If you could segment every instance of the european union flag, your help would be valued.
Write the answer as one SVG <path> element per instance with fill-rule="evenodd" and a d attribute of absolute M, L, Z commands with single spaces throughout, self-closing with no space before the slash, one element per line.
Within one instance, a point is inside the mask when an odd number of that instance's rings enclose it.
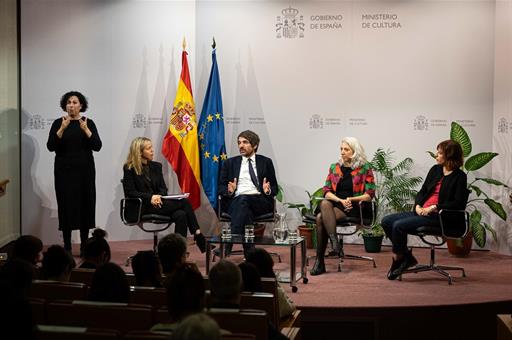
<path fill-rule="evenodd" d="M 225 144 L 225 133 L 221 89 L 215 47 L 212 53 L 212 66 L 207 89 L 199 122 L 199 135 L 201 167 L 201 178 L 203 188 L 213 208 L 216 209 L 217 205 L 217 188 L 220 170 L 223 161 L 227 159 Z"/>

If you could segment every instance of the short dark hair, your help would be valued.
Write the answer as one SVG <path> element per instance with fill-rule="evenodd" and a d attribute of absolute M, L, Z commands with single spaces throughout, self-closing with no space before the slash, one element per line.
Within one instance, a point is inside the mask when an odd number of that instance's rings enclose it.
<path fill-rule="evenodd" d="M 154 287 L 161 287 L 161 275 L 160 264 L 158 258 L 152 249 L 145 251 L 138 251 L 133 257 L 131 261 L 132 270 L 135 276 L 136 284 L 139 286 L 147 285 L 149 284 Z"/>
<path fill-rule="evenodd" d="M 241 272 L 242 278 L 242 291 L 251 292 L 262 292 L 263 290 L 262 282 L 261 277 L 258 270 L 254 264 L 244 261 L 239 264 L 238 266 Z"/>
<path fill-rule="evenodd" d="M 445 160 L 445 166 L 450 170 L 461 168 L 464 162 L 463 156 L 464 158 L 463 151 L 461 146 L 458 142 L 451 140 L 446 140 L 438 144 L 437 149 L 441 150 L 444 156 Z"/>
<path fill-rule="evenodd" d="M 261 277 L 268 277 L 275 278 L 275 274 L 273 270 L 274 263 L 272 258 L 270 254 L 266 250 L 262 248 L 254 248 L 248 251 L 246 261 L 255 265 Z"/>
<path fill-rule="evenodd" d="M 254 132 L 250 130 L 246 130 L 239 133 L 238 138 L 242 137 L 248 140 L 252 147 L 257 151 L 260 141 L 260 139 L 258 135 Z"/>
<path fill-rule="evenodd" d="M 111 258 L 111 252 L 110 247 L 108 243 L 105 238 L 107 234 L 103 229 L 97 228 L 93 230 L 92 236 L 86 242 L 84 247 L 83 256 L 85 258 L 95 258 L 101 256 L 103 253 L 105 256 L 105 261 L 109 262 Z"/>
<path fill-rule="evenodd" d="M 39 253 L 42 251 L 43 247 L 42 241 L 38 238 L 34 236 L 30 235 L 22 235 L 15 241 L 12 253 L 12 257 L 21 259 L 36 265 Z"/>
<path fill-rule="evenodd" d="M 166 279 L 165 284 L 167 295 L 167 300 L 168 310 L 172 320 L 174 321 L 178 321 L 191 314 L 201 312 L 204 307 L 205 286 L 202 274 L 189 265 L 185 265 L 178 268 Z"/>
<path fill-rule="evenodd" d="M 63 111 L 66 111 L 66 107 L 68 99 L 73 96 L 77 97 L 81 105 L 81 112 L 85 112 L 88 108 L 88 102 L 85 96 L 81 93 L 77 91 L 72 91 L 65 93 L 61 98 L 60 102 L 60 106 Z"/>
<path fill-rule="evenodd" d="M 237 265 L 227 260 L 222 259 L 210 269 L 209 276 L 210 287 L 212 299 L 218 301 L 227 301 L 239 299 L 242 285 L 241 272 Z"/>
<path fill-rule="evenodd" d="M 42 265 L 42 269 L 41 274 L 44 279 L 52 279 L 60 276 L 65 273 L 69 273 L 76 265 L 74 260 L 70 253 L 65 250 L 63 246 L 57 245 L 52 245 L 44 252 L 43 256 Z"/>
<path fill-rule="evenodd" d="M 120 266 L 112 262 L 108 262 L 98 267 L 94 273 L 90 288 L 89 300 L 104 302 L 111 302 L 128 303 L 130 293 L 128 280 L 125 272 Z"/>
<path fill-rule="evenodd" d="M 162 268 L 164 273 L 169 273 L 176 269 L 182 262 L 187 249 L 186 240 L 182 235 L 174 233 L 175 234 L 169 234 L 164 237 L 159 241 L 158 246 L 158 254 Z"/>

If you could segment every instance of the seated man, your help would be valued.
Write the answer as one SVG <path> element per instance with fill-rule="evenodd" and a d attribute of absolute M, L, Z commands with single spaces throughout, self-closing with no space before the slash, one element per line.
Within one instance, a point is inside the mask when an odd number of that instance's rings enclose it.
<path fill-rule="evenodd" d="M 262 215 L 273 211 L 273 197 L 278 193 L 278 185 L 272 160 L 270 158 L 256 154 L 258 149 L 260 140 L 258 135 L 250 130 L 242 131 L 238 136 L 238 145 L 240 156 L 236 156 L 228 159 L 224 162 L 221 170 L 218 190 L 219 194 L 228 198 L 223 201 L 223 205 L 231 217 L 231 230 L 233 234 L 243 234 L 245 225 L 252 224 L 254 216 Z M 229 255 L 231 249 L 231 245 L 227 245 L 225 253 Z M 249 249 L 245 244 L 244 246 L 245 251 Z"/>
<path fill-rule="evenodd" d="M 165 332 L 173 332 L 182 320 L 189 316 L 203 311 L 205 298 L 205 289 L 203 276 L 194 266 L 184 265 L 179 267 L 166 279 L 165 284 L 167 299 L 167 305 L 170 318 L 169 322 L 156 324 L 151 329 L 152 331 Z"/>
<path fill-rule="evenodd" d="M 208 276 L 210 284 L 211 296 L 211 302 L 209 307 L 216 308 L 225 308 L 240 309 L 240 295 L 242 288 L 242 277 L 240 269 L 233 263 L 227 260 L 221 260 L 211 268 Z"/>
<path fill-rule="evenodd" d="M 242 275 L 240 270 L 237 265 L 227 260 L 220 260 L 217 264 L 213 266 L 208 275 L 210 286 L 211 296 L 211 300 L 209 308 L 230 309 L 240 309 L 240 305 L 242 286 Z M 269 320 L 268 327 L 268 340 L 284 340 L 288 338 L 278 331 L 275 327 L 271 325 Z"/>
<path fill-rule="evenodd" d="M 186 261 L 187 255 L 187 248 L 186 239 L 180 234 L 176 233 L 174 234 L 169 234 L 164 237 L 159 241 L 158 246 L 158 255 L 162 269 L 162 274 L 165 276 L 169 276 L 178 268 L 184 265 Z"/>

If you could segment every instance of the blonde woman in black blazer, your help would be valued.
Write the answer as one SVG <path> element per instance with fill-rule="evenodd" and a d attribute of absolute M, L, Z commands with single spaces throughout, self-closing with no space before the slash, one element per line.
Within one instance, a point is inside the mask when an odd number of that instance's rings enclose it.
<path fill-rule="evenodd" d="M 142 198 L 142 214 L 157 214 L 170 216 L 175 222 L 175 232 L 187 237 L 187 228 L 193 236 L 199 249 L 204 253 L 206 249 L 206 241 L 201 231 L 193 209 L 190 203 L 186 198 L 179 200 L 174 200 L 162 199 L 162 196 L 167 195 L 167 188 L 163 176 L 161 163 L 153 161 L 154 152 L 151 140 L 145 137 L 137 137 L 131 143 L 129 153 L 123 169 L 124 170 L 123 185 L 126 196 L 132 198 Z"/>

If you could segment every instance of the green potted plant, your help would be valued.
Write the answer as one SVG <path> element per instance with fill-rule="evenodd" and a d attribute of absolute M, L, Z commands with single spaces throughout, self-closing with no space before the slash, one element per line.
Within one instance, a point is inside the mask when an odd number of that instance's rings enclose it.
<path fill-rule="evenodd" d="M 380 252 L 384 231 L 381 225 L 382 217 L 390 213 L 395 212 L 411 211 L 413 207 L 413 203 L 417 192 L 415 188 L 422 183 L 422 178 L 418 176 L 409 176 L 413 165 L 413 160 L 408 157 L 394 165 L 393 151 L 380 148 L 376 150 L 371 163 L 374 174 L 376 185 L 374 201 L 374 207 L 376 211 L 373 222 L 370 228 L 365 228 L 361 229 L 360 234 L 362 235 L 365 246 L 366 252 Z"/>
<path fill-rule="evenodd" d="M 319 203 L 319 198 L 323 198 L 323 193 L 322 188 L 319 188 L 311 194 L 309 191 L 306 191 L 309 199 L 308 204 L 296 203 L 292 203 L 288 202 L 282 203 L 288 208 L 294 208 L 298 210 L 303 219 L 306 215 L 313 215 Z M 306 241 L 307 248 L 316 248 L 316 238 L 315 225 L 308 223 L 298 227 L 300 235 L 304 237 Z"/>
<path fill-rule="evenodd" d="M 482 189 L 481 184 L 509 187 L 500 181 L 492 178 L 477 177 L 474 172 L 480 169 L 492 161 L 499 154 L 492 152 L 481 152 L 471 156 L 472 148 L 471 139 L 463 127 L 455 122 L 451 122 L 450 139 L 456 141 L 461 145 L 465 160 L 463 168 L 468 176 L 468 187 L 470 194 L 466 208 L 470 215 L 469 219 L 470 229 L 466 242 L 463 240 L 448 240 L 448 248 L 452 254 L 461 255 L 467 255 L 470 251 L 473 238 L 479 247 L 484 247 L 487 239 L 487 232 L 491 233 L 492 237 L 496 242 L 497 238 L 496 232 L 493 227 L 482 219 L 484 209 L 493 213 L 504 221 L 507 219 L 507 215 L 501 203 L 493 199 Z M 436 154 L 429 151 L 430 155 L 435 158 Z"/>

